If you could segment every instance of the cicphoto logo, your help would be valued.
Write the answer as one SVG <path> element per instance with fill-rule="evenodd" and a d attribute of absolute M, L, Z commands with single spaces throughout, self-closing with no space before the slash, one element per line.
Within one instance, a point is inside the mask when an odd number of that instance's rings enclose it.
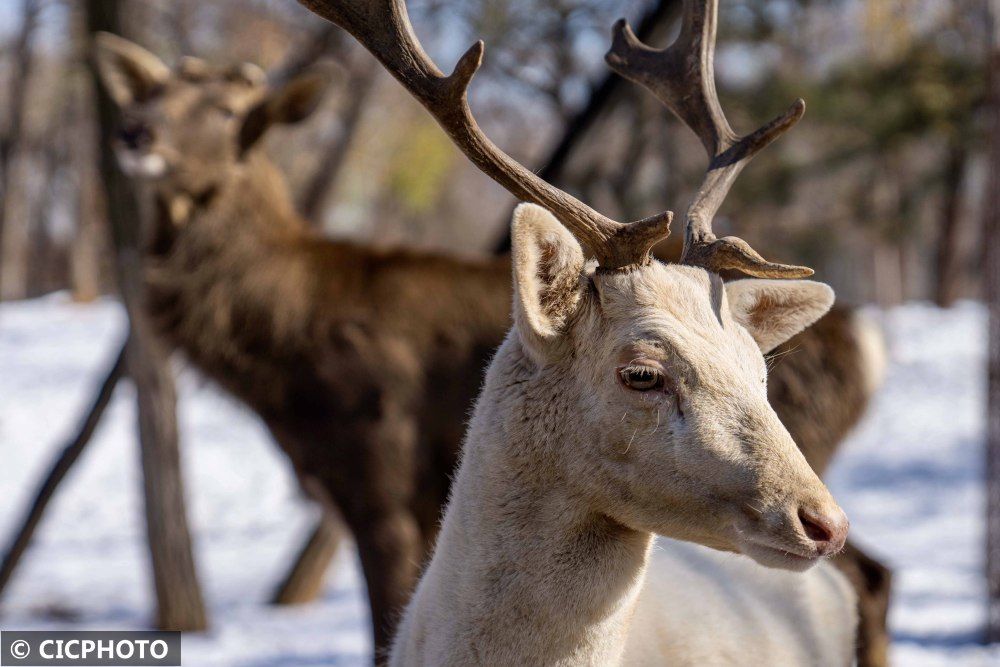
<path fill-rule="evenodd" d="M 30 656 L 30 646 L 28 642 L 24 640 L 19 640 L 11 644 L 11 656 L 17 659 L 24 659 Z"/>
<path fill-rule="evenodd" d="M 179 632 L 117 632 L 89 631 L 79 632 L 3 631 L 0 635 L 0 665 L 40 666 L 77 665 L 112 666 L 181 666 L 181 636 Z"/>

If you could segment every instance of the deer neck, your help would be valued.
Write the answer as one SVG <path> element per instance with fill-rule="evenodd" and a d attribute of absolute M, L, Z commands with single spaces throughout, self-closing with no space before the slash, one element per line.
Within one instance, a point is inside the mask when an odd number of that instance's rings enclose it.
<path fill-rule="evenodd" d="M 565 473 L 544 461 L 554 449 L 580 447 L 570 424 L 553 423 L 552 414 L 573 414 L 560 409 L 564 396 L 551 396 L 552 388 L 533 386 L 535 372 L 529 368 L 513 333 L 500 349 L 489 372 L 470 427 L 463 458 L 435 554 L 401 628 L 395 663 L 451 664 L 614 665 L 620 660 L 633 606 L 643 582 L 652 535 L 627 528 L 593 511 L 565 481 Z"/>

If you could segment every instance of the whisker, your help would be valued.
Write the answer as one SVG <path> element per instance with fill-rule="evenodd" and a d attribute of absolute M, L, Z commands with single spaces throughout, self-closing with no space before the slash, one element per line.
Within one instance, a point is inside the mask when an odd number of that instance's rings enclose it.
<path fill-rule="evenodd" d="M 633 442 L 637 434 L 639 429 L 638 430 L 638 426 L 633 433 L 633 434 L 627 446 L 623 452 L 621 453 L 626 454 L 628 453 Z"/>
<path fill-rule="evenodd" d="M 780 362 L 781 358 L 798 350 L 801 347 L 797 345 L 789 349 L 779 352 L 772 353 L 766 356 L 765 363 L 769 372 Z"/>

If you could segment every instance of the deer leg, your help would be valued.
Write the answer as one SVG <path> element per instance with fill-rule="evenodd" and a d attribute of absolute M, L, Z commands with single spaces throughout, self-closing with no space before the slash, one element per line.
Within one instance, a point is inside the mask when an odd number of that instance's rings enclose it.
<path fill-rule="evenodd" d="M 382 662 L 387 655 L 397 622 L 417 581 L 423 556 L 423 540 L 418 522 L 411 506 L 416 486 L 414 461 L 417 442 L 415 421 L 405 408 L 382 395 L 378 417 L 375 421 L 364 420 L 351 424 L 350 433 L 334 441 L 354 443 L 348 459 L 342 460 L 338 473 L 324 485 L 354 536 L 367 586 L 371 612 L 376 663 Z"/>
<path fill-rule="evenodd" d="M 397 623 L 407 603 L 418 576 L 423 547 L 417 523 L 411 512 L 405 506 L 385 509 L 353 520 L 349 518 L 355 534 L 362 568 L 366 581 L 372 618 L 375 659 L 376 664 L 381 664 L 387 656 Z"/>
<path fill-rule="evenodd" d="M 327 571 L 346 535 L 346 530 L 340 517 L 335 515 L 333 509 L 325 509 L 306 542 L 300 550 L 292 567 L 281 582 L 272 598 L 272 604 L 291 605 L 312 602 L 318 598 L 322 590 L 322 585 Z"/>
<path fill-rule="evenodd" d="M 843 551 L 832 559 L 832 563 L 848 578 L 857 595 L 859 615 L 856 658 L 858 667 L 887 667 L 890 639 L 887 627 L 887 617 L 890 595 L 892 573 L 890 569 L 864 552 L 849 540 Z"/>

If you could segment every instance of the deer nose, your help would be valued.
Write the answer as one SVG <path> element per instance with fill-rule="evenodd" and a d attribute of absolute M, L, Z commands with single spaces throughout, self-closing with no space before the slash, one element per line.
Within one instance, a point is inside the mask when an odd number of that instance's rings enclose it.
<path fill-rule="evenodd" d="M 120 133 L 121 139 L 129 149 L 136 150 L 144 148 L 148 146 L 152 143 L 152 134 L 149 128 L 142 123 L 132 122 L 125 124 Z"/>
<path fill-rule="evenodd" d="M 849 522 L 844 512 L 838 506 L 828 510 L 819 510 L 806 507 L 800 507 L 798 517 L 805 535 L 814 543 L 818 553 L 822 556 L 833 554 L 841 550 L 845 543 L 849 529 Z"/>

